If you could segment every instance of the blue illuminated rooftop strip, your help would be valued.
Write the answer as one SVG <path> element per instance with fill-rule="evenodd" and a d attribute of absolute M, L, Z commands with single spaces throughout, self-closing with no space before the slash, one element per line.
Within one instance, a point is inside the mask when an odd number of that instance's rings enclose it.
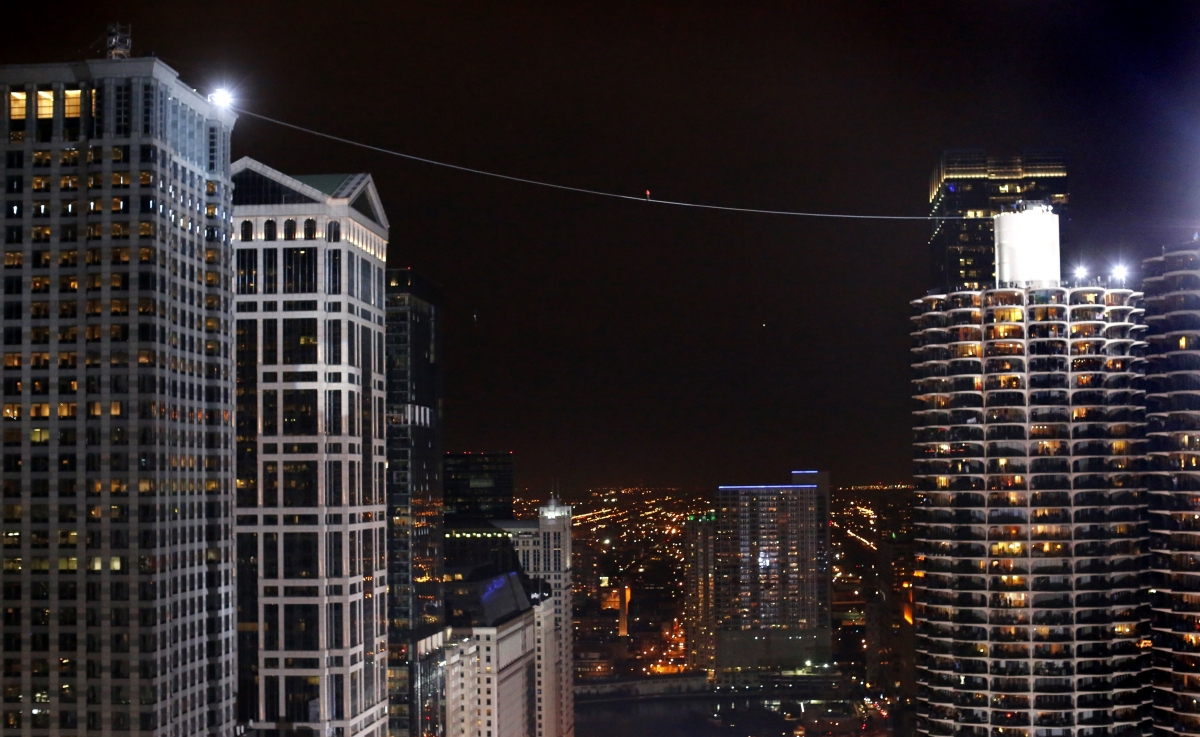
<path fill-rule="evenodd" d="M 748 486 L 728 485 L 724 485 L 717 487 L 720 489 L 772 489 L 777 488 L 781 489 L 792 488 L 817 488 L 817 485 L 813 484 L 805 484 L 801 485 L 752 485 Z"/>

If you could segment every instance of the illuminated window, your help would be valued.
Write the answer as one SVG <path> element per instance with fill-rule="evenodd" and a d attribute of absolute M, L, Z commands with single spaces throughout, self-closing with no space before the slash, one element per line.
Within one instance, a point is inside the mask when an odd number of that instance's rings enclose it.
<path fill-rule="evenodd" d="M 53 118 L 54 108 L 54 94 L 52 90 L 38 90 L 37 95 L 36 115 L 38 119 L 48 119 Z"/>
<path fill-rule="evenodd" d="M 11 120 L 24 120 L 26 116 L 26 102 L 27 94 L 22 91 L 11 91 L 9 95 L 10 99 L 9 111 Z"/>
<path fill-rule="evenodd" d="M 64 117 L 69 118 L 78 118 L 81 114 L 81 90 L 64 90 Z"/>

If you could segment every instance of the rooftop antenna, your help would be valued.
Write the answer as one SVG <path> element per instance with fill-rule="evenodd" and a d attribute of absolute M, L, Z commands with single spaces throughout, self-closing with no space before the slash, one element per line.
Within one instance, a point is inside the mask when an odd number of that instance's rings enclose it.
<path fill-rule="evenodd" d="M 106 55 L 108 59 L 125 59 L 130 57 L 131 47 L 131 26 L 123 26 L 118 23 L 110 23 L 107 28 L 106 39 Z"/>

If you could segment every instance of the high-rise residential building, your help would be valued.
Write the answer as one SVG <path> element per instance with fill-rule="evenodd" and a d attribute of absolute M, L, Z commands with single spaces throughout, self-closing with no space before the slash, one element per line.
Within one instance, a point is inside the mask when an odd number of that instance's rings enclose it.
<path fill-rule="evenodd" d="M 544 583 L 547 597 L 537 609 L 535 620 L 537 643 L 537 677 L 538 699 L 536 707 L 536 737 L 574 737 L 572 555 L 572 509 L 552 497 L 547 505 L 540 507 L 538 520 L 496 520 L 493 524 L 509 533 L 523 570 L 536 581 Z"/>
<path fill-rule="evenodd" d="M 442 430 L 442 396 L 440 288 L 408 269 L 391 269 L 386 274 L 386 337 L 385 341 L 388 538 L 389 621 L 389 728 L 392 736 L 443 734 L 444 655 L 442 648 L 445 619 L 443 599 Z"/>
<path fill-rule="evenodd" d="M 231 274 L 229 137 L 236 117 L 180 81 L 176 72 L 155 58 L 0 67 L 0 173 L 4 180 L 3 435 L 3 566 L 3 729 L 14 735 L 112 734 L 231 737 L 234 733 L 235 658 L 232 529 L 234 389 Z"/>
<path fill-rule="evenodd" d="M 930 215 L 965 219 L 935 220 L 928 244 L 932 270 L 932 283 L 940 289 L 985 289 L 995 284 L 996 267 L 993 217 L 1019 201 L 1042 201 L 1051 205 L 1060 216 L 1066 212 L 1069 197 L 1067 171 L 1064 156 L 1057 151 L 1028 151 L 1019 156 L 1007 157 L 989 156 L 985 150 L 946 150 L 930 181 Z"/>
<path fill-rule="evenodd" d="M 683 525 L 684 541 L 684 602 L 683 625 L 686 647 L 686 663 L 689 670 L 707 672 L 711 677 L 715 674 L 714 609 L 714 585 L 716 574 L 714 535 L 716 524 L 716 514 L 711 512 L 705 514 L 689 515 Z"/>
<path fill-rule="evenodd" d="M 1146 430 L 1149 445 L 1146 481 L 1149 501 L 1150 539 L 1149 587 L 1153 652 L 1154 734 L 1200 735 L 1200 681 L 1195 668 L 1200 637 L 1200 608 L 1196 605 L 1200 588 L 1200 546 L 1196 545 L 1200 527 L 1200 457 L 1197 431 L 1200 427 L 1200 404 L 1196 401 L 1200 378 L 1200 303 L 1195 294 L 1200 281 L 1200 243 L 1194 242 L 1164 249 L 1162 255 L 1144 261 L 1145 319 L 1147 325 Z"/>
<path fill-rule="evenodd" d="M 717 491 L 714 539 L 716 577 L 713 590 L 716 678 L 719 683 L 753 683 L 763 674 L 829 662 L 831 653 L 831 557 L 829 535 L 829 482 L 827 473 L 806 471 L 794 472 L 792 485 L 720 486 Z"/>
<path fill-rule="evenodd" d="M 369 174 L 290 176 L 245 157 L 232 165 L 234 192 L 237 395 L 236 519 L 238 587 L 239 720 L 269 734 L 303 728 L 332 737 L 382 737 L 387 730 L 387 533 L 384 474 L 384 266 L 389 226 Z"/>
<path fill-rule="evenodd" d="M 1143 577 L 1147 562 L 1146 501 L 1140 467 L 1145 451 L 1141 295 L 1118 282 L 1069 287 L 1060 281 L 1054 214 L 1033 205 L 995 218 L 997 238 L 1007 243 L 994 288 L 949 290 L 913 301 L 914 455 L 916 459 L 915 580 L 917 732 L 930 735 L 1067 734 L 1144 734 L 1151 705 L 1144 672 L 1149 668 L 1150 616 Z"/>
<path fill-rule="evenodd" d="M 445 515 L 447 519 L 481 520 L 513 519 L 514 485 L 514 468 L 512 452 L 477 453 L 446 453 L 444 460 Z"/>

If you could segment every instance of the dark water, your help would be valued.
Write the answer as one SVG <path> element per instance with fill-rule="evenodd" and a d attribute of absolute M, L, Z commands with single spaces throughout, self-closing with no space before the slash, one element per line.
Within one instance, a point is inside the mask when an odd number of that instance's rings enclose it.
<path fill-rule="evenodd" d="M 782 737 L 791 735 L 794 723 L 785 721 L 781 715 L 765 708 L 760 701 L 723 699 L 709 696 L 649 701 L 632 701 L 596 704 L 576 702 L 575 729 L 577 737 Z M 723 717 L 721 726 L 713 723 L 710 719 L 718 708 Z"/>

